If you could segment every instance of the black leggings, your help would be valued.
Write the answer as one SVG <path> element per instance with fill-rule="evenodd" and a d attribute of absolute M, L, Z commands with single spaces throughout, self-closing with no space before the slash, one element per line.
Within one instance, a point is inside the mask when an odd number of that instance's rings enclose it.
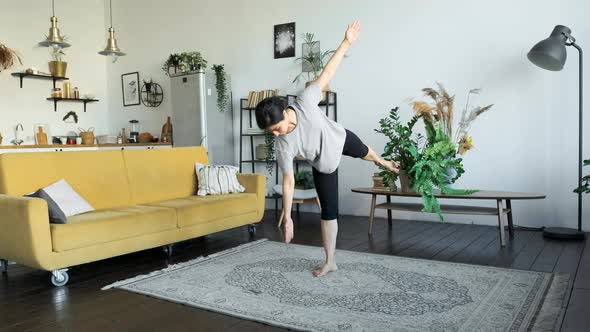
<path fill-rule="evenodd" d="M 336 169 L 333 173 L 327 174 L 319 172 L 317 169 L 313 168 L 313 175 L 315 187 L 320 201 L 321 209 L 321 220 L 330 220 L 337 219 L 339 210 L 338 203 L 338 170 Z M 346 137 L 343 149 L 342 154 L 355 158 L 364 158 L 368 153 L 368 148 L 359 138 L 356 134 L 346 129 Z"/>

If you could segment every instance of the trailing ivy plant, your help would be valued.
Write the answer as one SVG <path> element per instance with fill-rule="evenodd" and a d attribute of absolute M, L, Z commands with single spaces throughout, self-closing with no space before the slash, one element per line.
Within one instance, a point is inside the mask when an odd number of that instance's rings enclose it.
<path fill-rule="evenodd" d="M 266 157 L 265 162 L 266 160 L 266 167 L 270 175 L 272 175 L 273 170 L 275 161 L 274 145 L 275 141 L 275 137 L 272 133 L 268 132 L 265 132 L 265 142 L 267 150 Z"/>
<path fill-rule="evenodd" d="M 217 101 L 217 105 L 220 112 L 224 112 L 227 106 L 228 98 L 225 69 L 223 64 L 219 65 L 213 65 L 212 69 L 215 71 L 216 78 Z"/>

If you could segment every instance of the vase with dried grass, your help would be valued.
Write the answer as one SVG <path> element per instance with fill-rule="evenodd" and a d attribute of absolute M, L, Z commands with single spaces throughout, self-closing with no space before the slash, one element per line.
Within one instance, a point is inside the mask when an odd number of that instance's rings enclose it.
<path fill-rule="evenodd" d="M 473 147 L 473 138 L 468 134 L 472 124 L 480 115 L 488 111 L 492 108 L 493 104 L 485 106 L 477 106 L 471 107 L 470 100 L 472 96 L 480 93 L 482 89 L 472 89 L 468 92 L 466 104 L 463 110 L 457 129 L 453 136 L 454 107 L 455 96 L 450 95 L 441 83 L 436 82 L 437 88 L 423 88 L 422 91 L 425 97 L 429 97 L 430 102 L 421 100 L 412 102 L 412 106 L 416 116 L 421 117 L 435 125 L 440 123 L 446 135 L 453 138 L 453 143 L 457 144 L 457 153 L 462 155 L 468 151 Z"/>

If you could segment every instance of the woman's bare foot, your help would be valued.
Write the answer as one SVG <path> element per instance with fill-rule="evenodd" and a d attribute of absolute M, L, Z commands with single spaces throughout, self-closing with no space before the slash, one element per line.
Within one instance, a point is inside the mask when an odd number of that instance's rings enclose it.
<path fill-rule="evenodd" d="M 387 169 L 390 171 L 397 173 L 399 172 L 399 169 L 397 168 L 397 164 L 391 161 L 389 161 L 381 159 L 382 160 L 374 161 L 375 165 L 386 168 Z"/>
<path fill-rule="evenodd" d="M 327 273 L 337 271 L 338 268 L 336 264 L 334 263 L 329 263 L 331 264 L 325 263 L 324 265 L 320 267 L 316 270 L 312 272 L 313 276 L 316 277 L 320 277 L 326 275 Z"/>

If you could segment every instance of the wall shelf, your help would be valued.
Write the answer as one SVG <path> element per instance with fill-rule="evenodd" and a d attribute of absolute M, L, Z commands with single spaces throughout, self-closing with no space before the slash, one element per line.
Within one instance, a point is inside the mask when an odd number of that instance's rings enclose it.
<path fill-rule="evenodd" d="M 46 99 L 49 101 L 53 101 L 54 103 L 54 112 L 57 112 L 57 103 L 60 102 L 80 102 L 84 103 L 84 112 L 86 112 L 86 104 L 92 102 L 97 102 L 100 100 L 95 99 L 77 98 L 79 99 L 71 98 L 63 98 L 51 97 Z"/>
<path fill-rule="evenodd" d="M 19 73 L 12 73 L 11 75 L 15 77 L 19 77 L 20 79 L 20 88 L 23 88 L 23 79 L 26 78 L 40 79 L 51 80 L 53 81 L 53 88 L 56 88 L 56 81 L 66 80 L 69 78 L 65 77 L 59 77 L 47 75 L 36 74 L 21 72 L 17 72 Z"/>

